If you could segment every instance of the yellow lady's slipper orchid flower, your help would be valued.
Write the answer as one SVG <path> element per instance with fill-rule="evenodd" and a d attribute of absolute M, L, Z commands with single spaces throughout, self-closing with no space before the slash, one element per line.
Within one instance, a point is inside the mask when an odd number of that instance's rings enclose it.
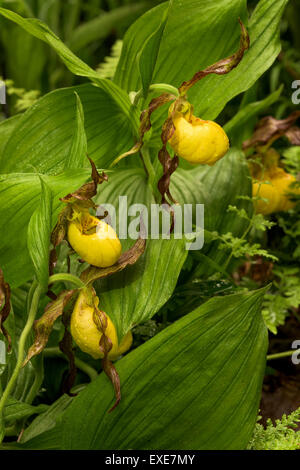
<path fill-rule="evenodd" d="M 203 120 L 188 113 L 184 115 L 180 113 L 176 113 L 173 120 L 175 131 L 169 142 L 171 146 L 177 155 L 193 164 L 207 164 L 211 166 L 225 155 L 229 148 L 229 141 L 224 129 L 213 121 Z"/>
<path fill-rule="evenodd" d="M 267 199 L 267 201 L 260 199 L 254 202 L 256 212 L 266 215 L 276 212 L 286 211 L 294 207 L 295 203 L 288 198 L 288 193 L 295 194 L 300 194 L 300 188 L 298 189 L 291 188 L 290 185 L 296 181 L 296 178 L 292 175 L 286 172 L 281 168 L 277 167 L 270 170 L 265 173 L 264 180 L 260 183 L 257 182 L 253 183 L 253 196 L 258 196 L 261 198 Z M 269 181 L 267 183 L 263 181 Z"/>
<path fill-rule="evenodd" d="M 68 239 L 71 246 L 82 259 L 92 265 L 98 267 L 105 267 L 112 266 L 120 258 L 122 247 L 116 233 L 111 226 L 91 215 L 86 211 L 76 214 L 73 220 L 69 223 L 68 230 Z"/>
<path fill-rule="evenodd" d="M 86 289 L 83 289 L 79 295 L 74 307 L 71 318 L 70 326 L 71 334 L 75 342 L 82 351 L 87 353 L 93 357 L 94 359 L 103 358 L 103 353 L 101 350 L 99 345 L 102 334 L 94 321 L 94 304 L 97 308 L 99 301 L 98 297 L 94 297 L 92 303 Z M 107 314 L 107 326 L 105 330 L 105 334 L 111 341 L 113 346 L 108 354 L 108 358 L 114 360 L 127 351 L 132 346 L 132 336 L 131 332 L 128 332 L 119 345 L 116 328 Z"/>

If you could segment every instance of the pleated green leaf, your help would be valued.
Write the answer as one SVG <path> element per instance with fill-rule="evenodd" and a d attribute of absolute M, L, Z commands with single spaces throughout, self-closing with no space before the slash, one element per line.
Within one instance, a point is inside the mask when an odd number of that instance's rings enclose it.
<path fill-rule="evenodd" d="M 23 402 L 19 401 L 10 396 L 4 409 L 4 419 L 6 422 L 8 424 L 17 420 L 27 418 L 34 415 L 44 413 L 48 409 L 48 405 L 41 404 L 37 406 L 33 406 Z"/>
<path fill-rule="evenodd" d="M 76 105 L 76 124 L 71 147 L 70 152 L 67 159 L 65 163 L 65 169 L 81 168 L 87 165 L 87 140 L 84 125 L 84 113 L 81 101 L 79 95 L 75 91 Z"/>
<path fill-rule="evenodd" d="M 138 56 L 138 60 L 139 68 L 143 91 L 145 97 L 147 96 L 148 88 L 151 83 L 155 68 L 158 56 L 163 35 L 166 25 L 168 18 L 168 14 L 172 5 L 172 0 L 170 0 L 168 7 L 163 13 L 162 17 L 161 22 L 158 27 L 149 37 L 145 43 L 141 51 Z"/>
<path fill-rule="evenodd" d="M 239 216 L 234 212 L 228 212 L 229 205 L 236 206 L 238 210 L 245 210 L 246 214 L 251 218 L 253 211 L 253 205 L 251 200 L 252 192 L 252 184 L 247 163 L 242 151 L 236 148 L 232 148 L 223 159 L 216 163 L 213 167 L 199 166 L 191 171 L 196 181 L 201 184 L 202 190 L 204 195 L 205 215 L 205 230 L 212 232 L 216 231 L 220 234 L 224 234 L 230 232 L 236 237 L 241 237 L 249 225 L 249 221 Z M 206 255 L 218 265 L 222 266 L 228 257 L 229 253 L 218 249 L 219 244 L 217 241 L 210 243 L 210 239 L 205 237 L 205 241 L 203 249 L 201 253 Z M 197 276 L 206 278 L 217 271 L 210 263 L 200 262 L 197 268 Z"/>
<path fill-rule="evenodd" d="M 14 129 L 0 155 L 0 168 L 2 173 L 17 172 L 32 172 L 32 167 L 43 173 L 54 173 L 64 169 L 66 161 L 69 157 L 76 127 L 76 102 L 74 98 L 74 91 L 78 94 L 82 104 L 85 118 L 85 129 L 88 145 L 88 154 L 100 167 L 105 168 L 121 153 L 129 148 L 133 142 L 131 127 L 127 119 L 115 103 L 107 94 L 97 87 L 90 85 L 84 85 L 76 87 L 66 88 L 49 93 L 42 98 L 19 119 Z M 86 166 L 89 167 L 89 163 L 86 158 Z"/>
<path fill-rule="evenodd" d="M 74 74 L 80 76 L 87 77 L 94 82 L 109 96 L 112 98 L 115 103 L 126 116 L 128 120 L 132 125 L 132 129 L 136 129 L 136 121 L 135 116 L 131 109 L 130 101 L 126 93 L 110 80 L 105 79 L 101 79 L 97 73 L 74 54 L 51 30 L 46 23 L 37 19 L 25 18 L 10 10 L 0 7 L 0 14 L 17 24 L 30 34 L 45 42 L 53 48 L 70 71 Z"/>
<path fill-rule="evenodd" d="M 3 154 L 3 148 L 4 150 L 6 144 L 17 124 L 20 120 L 21 119 L 21 115 L 16 115 L 8 119 L 6 119 L 0 122 L 0 163 L 2 159 L 4 162 L 5 160 L 5 154 Z"/>
<path fill-rule="evenodd" d="M 111 413 L 107 413 L 114 400 L 111 384 L 104 374 L 90 384 L 72 403 L 65 414 L 62 432 L 62 448 L 67 449 L 193 449 L 218 450 L 245 449 L 253 431 L 257 416 L 267 349 L 267 332 L 260 312 L 262 299 L 265 289 L 244 294 L 239 294 L 213 298 L 191 313 L 184 317 L 132 352 L 116 364 L 121 381 L 122 397 L 120 405 Z"/>
<path fill-rule="evenodd" d="M 41 191 L 38 205 L 31 217 L 29 222 L 27 236 L 27 244 L 30 257 L 34 267 L 35 275 L 40 285 L 47 291 L 49 272 L 49 258 L 50 240 L 52 224 L 52 195 L 51 190 L 42 177 L 40 177 Z"/>
<path fill-rule="evenodd" d="M 170 9 L 168 22 L 165 28 L 152 81 L 156 83 L 168 83 L 177 87 L 184 81 L 189 79 L 198 71 L 235 52 L 238 47 L 240 30 L 238 22 L 239 16 L 248 28 L 251 45 L 238 67 L 225 76 L 210 75 L 198 83 L 190 90 L 188 98 L 195 105 L 195 113 L 205 119 L 215 119 L 230 99 L 251 87 L 260 76 L 271 66 L 280 51 L 279 24 L 287 0 L 261 0 L 249 20 L 247 21 L 248 16 L 246 0 L 188 0 L 174 0 Z M 122 53 L 114 80 L 119 86 L 128 91 L 139 90 L 142 86 L 136 62 L 145 43 L 151 35 L 160 25 L 162 16 L 168 7 L 166 2 L 147 12 L 132 25 L 125 36 Z M 161 110 L 153 114 L 153 122 L 162 123 Z"/>

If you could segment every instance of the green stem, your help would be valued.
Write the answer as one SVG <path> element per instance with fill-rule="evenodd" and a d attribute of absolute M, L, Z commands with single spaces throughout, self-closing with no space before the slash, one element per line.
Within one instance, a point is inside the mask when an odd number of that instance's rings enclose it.
<path fill-rule="evenodd" d="M 43 382 L 44 376 L 44 362 L 43 353 L 40 353 L 35 359 L 36 364 L 35 369 L 35 379 L 25 400 L 26 403 L 31 404 L 39 391 Z"/>
<path fill-rule="evenodd" d="M 75 357 L 75 365 L 81 370 L 89 377 L 91 381 L 95 380 L 98 376 L 98 372 L 92 367 L 80 359 Z M 45 357 L 59 357 L 64 359 L 67 360 L 66 356 L 62 353 L 58 347 L 48 347 L 50 348 L 45 348 L 44 353 Z"/>
<path fill-rule="evenodd" d="M 58 282 L 63 281 L 72 283 L 76 286 L 80 288 L 85 287 L 85 285 L 78 277 L 68 273 L 57 273 L 59 274 L 55 274 L 49 277 L 49 285 L 53 284 L 54 282 Z"/>
<path fill-rule="evenodd" d="M 285 352 L 268 355 L 267 356 L 267 360 L 272 360 L 287 357 L 292 356 L 295 352 L 295 354 L 299 354 L 300 353 L 300 349 L 294 349 L 296 350 L 285 351 Z"/>
<path fill-rule="evenodd" d="M 34 322 L 36 315 L 39 301 L 42 290 L 41 286 L 39 284 L 33 293 L 32 300 L 28 317 L 24 328 L 20 336 L 19 341 L 18 349 L 17 360 L 14 370 L 10 379 L 6 387 L 0 400 L 0 420 L 3 415 L 3 410 L 6 402 L 14 386 L 23 363 L 24 359 L 25 346 L 27 338 L 30 332 Z M 3 431 L 0 431 L 0 443 L 2 442 L 4 435 Z"/>
<path fill-rule="evenodd" d="M 148 94 L 153 91 L 159 91 L 173 94 L 175 97 L 179 97 L 179 92 L 177 88 L 171 85 L 163 83 L 160 83 L 156 84 L 151 84 L 148 90 Z M 141 89 L 133 95 L 132 100 L 133 105 L 136 106 L 141 98 L 143 97 L 143 90 Z"/>
<path fill-rule="evenodd" d="M 146 168 L 148 175 L 148 180 L 151 186 L 153 186 L 155 179 L 156 175 L 151 160 L 149 150 L 147 147 L 145 147 L 139 152 L 141 152 L 142 158 Z"/>
<path fill-rule="evenodd" d="M 156 172 L 151 160 L 149 152 L 149 147 L 148 149 L 145 145 L 140 151 L 141 156 L 145 167 L 148 174 L 148 181 L 151 187 L 156 201 L 160 201 L 161 196 L 158 189 L 157 184 L 157 180 L 158 180 Z"/>

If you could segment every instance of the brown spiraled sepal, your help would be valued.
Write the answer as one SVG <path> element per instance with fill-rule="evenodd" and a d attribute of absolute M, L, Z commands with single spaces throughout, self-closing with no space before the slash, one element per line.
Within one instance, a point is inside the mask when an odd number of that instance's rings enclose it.
<path fill-rule="evenodd" d="M 271 145 L 274 141 L 283 136 L 287 137 L 293 145 L 300 145 L 300 128 L 294 125 L 297 120 L 300 116 L 300 111 L 294 111 L 291 115 L 284 119 L 278 120 L 271 116 L 267 116 L 261 119 L 256 127 L 255 131 L 251 139 L 244 141 L 243 145 L 243 149 L 247 149 L 251 147 L 266 146 Z"/>
<path fill-rule="evenodd" d="M 238 51 L 232 55 L 219 61 L 215 63 L 203 70 L 196 72 L 190 80 L 183 82 L 179 88 L 180 95 L 182 96 L 186 94 L 188 90 L 200 80 L 210 74 L 224 75 L 228 73 L 236 67 L 238 66 L 242 59 L 246 50 L 250 48 L 250 39 L 247 30 L 241 20 L 239 18 L 240 28 L 241 28 L 240 43 Z"/>
<path fill-rule="evenodd" d="M 121 392 L 120 379 L 118 374 L 112 362 L 108 359 L 108 355 L 113 346 L 112 342 L 106 334 L 107 325 L 108 323 L 107 319 L 107 315 L 102 311 L 94 304 L 94 310 L 93 319 L 95 324 L 100 332 L 102 333 L 99 344 L 100 349 L 104 356 L 102 360 L 102 366 L 103 370 L 111 382 L 113 386 L 115 394 L 116 399 L 115 403 L 112 408 L 108 411 L 109 413 L 117 407 L 120 402 L 121 398 Z"/>
<path fill-rule="evenodd" d="M 175 130 L 172 117 L 177 108 L 181 106 L 181 102 L 177 101 L 174 105 L 174 110 L 164 123 L 162 130 L 161 138 L 163 145 L 158 154 L 159 160 L 163 168 L 163 174 L 158 183 L 158 188 L 160 193 L 162 197 L 161 204 L 168 204 L 169 206 L 173 203 L 176 204 L 177 202 L 172 196 L 169 189 L 171 176 L 176 170 L 179 163 L 179 159 L 176 154 L 172 159 L 167 149 L 167 142 L 172 136 Z M 166 195 L 169 199 L 169 202 L 166 197 Z"/>
<path fill-rule="evenodd" d="M 5 281 L 2 269 L 0 267 L 0 332 L 2 332 L 8 343 L 7 349 L 9 353 L 11 350 L 11 338 L 3 324 L 8 317 L 11 310 L 11 306 L 10 301 L 11 292 L 9 284 L 5 282 Z"/>
<path fill-rule="evenodd" d="M 89 200 L 97 194 L 97 186 L 105 181 L 108 181 L 108 177 L 103 171 L 100 175 L 97 169 L 93 160 L 88 157 L 92 168 L 91 179 L 93 181 L 86 183 L 82 186 L 76 191 L 67 195 L 63 198 L 61 198 L 61 201 L 66 202 L 74 202 L 74 200 L 87 201 Z"/>
<path fill-rule="evenodd" d="M 119 404 L 121 400 L 121 393 L 120 378 L 118 373 L 115 367 L 111 361 L 106 357 L 105 356 L 102 360 L 102 366 L 105 373 L 113 385 L 116 399 L 114 405 L 108 411 L 108 413 L 111 413 Z"/>
<path fill-rule="evenodd" d="M 35 335 L 34 342 L 32 346 L 30 347 L 25 360 L 23 364 L 23 368 L 31 358 L 41 353 L 45 347 L 48 341 L 51 332 L 53 328 L 53 325 L 57 318 L 63 314 L 64 309 L 75 293 L 77 294 L 78 290 L 74 289 L 75 290 L 64 291 L 60 293 L 56 300 L 53 301 L 48 304 L 42 317 L 35 321 L 33 327 Z"/>
<path fill-rule="evenodd" d="M 146 244 L 146 234 L 141 220 L 141 227 L 140 236 L 133 246 L 130 249 L 123 253 L 114 265 L 104 268 L 99 268 L 92 266 L 90 266 L 81 273 L 80 278 L 86 285 L 91 284 L 98 279 L 104 278 L 125 269 L 128 265 L 132 265 L 136 263 L 145 250 Z"/>
<path fill-rule="evenodd" d="M 144 141 L 143 143 L 145 133 L 149 131 L 152 127 L 151 120 L 151 116 L 153 112 L 161 106 L 169 102 L 176 100 L 176 96 L 171 94 L 165 93 L 153 99 L 152 99 L 149 105 L 146 109 L 141 112 L 140 118 L 139 139 L 130 150 L 124 153 L 115 159 L 112 166 L 119 162 L 119 161 L 127 156 L 131 155 L 138 152 L 142 148 Z"/>

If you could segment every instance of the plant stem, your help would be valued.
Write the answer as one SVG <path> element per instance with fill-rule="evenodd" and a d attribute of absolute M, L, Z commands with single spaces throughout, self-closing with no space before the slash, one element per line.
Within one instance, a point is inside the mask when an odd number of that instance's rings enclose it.
<path fill-rule="evenodd" d="M 81 370 L 89 377 L 91 381 L 95 380 L 98 376 L 98 372 L 92 367 L 80 359 L 75 357 L 75 365 Z M 62 353 L 58 347 L 48 347 L 50 348 L 45 348 L 44 353 L 45 357 L 60 357 L 66 360 L 67 360 L 66 356 Z"/>
<path fill-rule="evenodd" d="M 177 88 L 171 85 L 163 83 L 159 83 L 155 84 L 149 85 L 148 94 L 153 91 L 159 91 L 173 94 L 175 97 L 179 97 L 179 92 Z M 132 102 L 134 106 L 138 106 L 137 105 L 139 101 L 143 96 L 143 91 L 141 88 L 134 96 Z"/>
<path fill-rule="evenodd" d="M 268 355 L 267 356 L 267 360 L 271 360 L 278 359 L 291 356 L 295 353 L 296 354 L 300 354 L 300 349 L 294 349 L 296 350 L 285 351 L 285 352 Z"/>
<path fill-rule="evenodd" d="M 36 364 L 35 371 L 35 379 L 25 400 L 26 403 L 31 404 L 40 389 L 41 386 L 44 378 L 44 362 L 43 353 L 40 353 L 35 359 Z"/>
<path fill-rule="evenodd" d="M 39 301 L 42 290 L 41 286 L 37 285 L 32 297 L 32 300 L 27 321 L 23 330 L 20 336 L 19 341 L 17 360 L 14 370 L 10 379 L 6 387 L 0 400 L 0 419 L 2 419 L 4 406 L 14 386 L 23 363 L 24 359 L 24 354 L 26 341 L 29 334 L 33 325 L 36 315 Z M 0 443 L 2 442 L 4 435 L 0 430 Z"/>
<path fill-rule="evenodd" d="M 149 150 L 147 147 L 143 147 L 140 152 L 141 152 L 142 158 L 146 169 L 148 174 L 148 180 L 151 186 L 153 186 L 155 179 L 156 175 L 151 160 Z"/>
<path fill-rule="evenodd" d="M 66 282 L 70 282 L 80 288 L 85 287 L 85 285 L 78 277 L 68 273 L 60 273 L 56 274 L 53 274 L 53 275 L 49 277 L 49 285 L 55 282 L 65 281 Z"/>

